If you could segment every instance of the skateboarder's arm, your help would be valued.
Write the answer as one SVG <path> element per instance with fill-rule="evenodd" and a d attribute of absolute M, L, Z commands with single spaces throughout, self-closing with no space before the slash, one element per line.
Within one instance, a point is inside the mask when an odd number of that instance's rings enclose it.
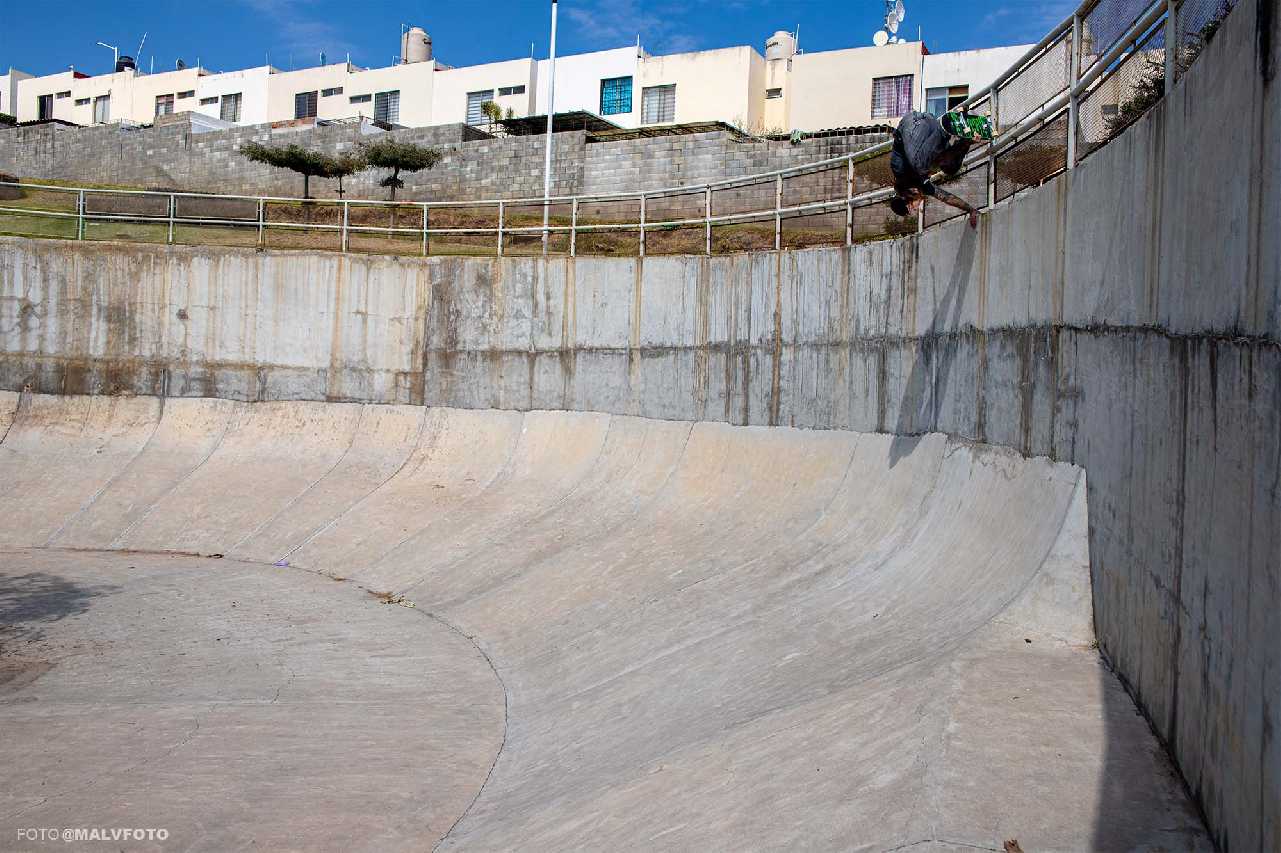
<path fill-rule="evenodd" d="M 970 223 L 971 227 L 976 227 L 977 223 L 978 213 L 977 209 L 964 200 L 948 192 L 940 187 L 935 186 L 934 196 L 940 201 L 948 205 L 966 212 L 969 216 Z"/>

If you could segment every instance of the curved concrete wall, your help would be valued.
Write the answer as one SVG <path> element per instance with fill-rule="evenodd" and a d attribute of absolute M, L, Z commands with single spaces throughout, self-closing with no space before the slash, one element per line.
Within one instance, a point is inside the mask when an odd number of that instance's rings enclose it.
<path fill-rule="evenodd" d="M 1281 619 L 1281 240 L 1280 86 L 1274 80 L 1280 34 L 1275 0 L 1244 0 L 1165 102 L 1074 171 L 992 210 L 975 233 L 959 222 L 904 240 L 855 247 L 717 258 L 581 259 L 406 259 L 4 240 L 0 246 L 0 387 L 44 392 L 356 401 L 515 409 L 582 409 L 653 417 L 920 434 L 936 430 L 1078 464 L 1088 470 L 1091 554 L 1097 630 L 1103 648 L 1170 747 L 1223 848 L 1281 846 Z"/>

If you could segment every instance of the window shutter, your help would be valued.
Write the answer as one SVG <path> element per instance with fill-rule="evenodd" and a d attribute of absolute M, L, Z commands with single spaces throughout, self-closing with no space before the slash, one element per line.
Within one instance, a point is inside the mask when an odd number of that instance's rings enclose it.
<path fill-rule="evenodd" d="M 470 125 L 483 125 L 487 120 L 481 108 L 482 104 L 493 99 L 493 89 L 467 93 L 466 118 L 466 123 Z"/>
<path fill-rule="evenodd" d="M 399 90 L 394 91 L 376 93 L 374 101 L 374 120 L 394 124 L 399 122 Z"/>
<path fill-rule="evenodd" d="M 646 124 L 669 123 L 675 121 L 676 88 L 675 84 L 647 87 L 643 90 L 642 123 Z"/>

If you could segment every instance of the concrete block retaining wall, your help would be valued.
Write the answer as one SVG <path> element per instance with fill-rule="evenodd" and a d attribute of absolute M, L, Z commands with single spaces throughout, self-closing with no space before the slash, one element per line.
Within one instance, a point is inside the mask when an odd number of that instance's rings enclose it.
<path fill-rule="evenodd" d="M 353 400 L 467 407 L 585 409 L 656 417 L 882 431 L 906 435 L 936 431 L 1076 463 L 1087 471 L 1096 630 L 1102 647 L 1171 751 L 1223 849 L 1277 849 L 1281 844 L 1281 357 L 1281 132 L 1281 86 L 1274 81 L 1281 17 L 1244 0 L 1166 102 L 1075 170 L 992 209 L 976 232 L 957 221 L 911 238 L 852 247 L 710 258 L 414 259 L 0 239 L 0 388 L 55 393 L 125 393 L 265 399 Z M 1230 141 L 1234 169 L 1212 169 Z"/>
<path fill-rule="evenodd" d="M 337 154 L 375 137 L 361 136 L 357 127 L 340 125 L 279 129 L 264 125 L 196 133 L 180 118 L 148 128 L 126 129 L 113 125 L 85 128 L 45 125 L 0 130 L 0 171 L 33 180 L 46 179 L 247 195 L 300 196 L 303 180 L 293 173 L 249 162 L 238 152 L 242 143 L 293 144 Z M 552 194 L 563 195 L 657 189 L 745 176 L 803 164 L 859 150 L 888 138 L 882 135 L 830 137 L 793 145 L 787 142 L 744 141 L 725 131 L 650 139 L 589 143 L 582 130 L 554 134 Z M 409 200 L 465 201 L 482 199 L 542 197 L 545 136 L 490 138 L 471 127 L 457 124 L 393 131 L 395 138 L 440 148 L 445 156 L 433 170 L 403 176 L 406 186 L 397 196 Z M 828 199 L 844 192 L 844 171 L 789 181 L 788 197 L 819 193 Z M 377 185 L 386 172 L 371 169 L 343 181 L 348 198 L 386 198 L 386 190 Z M 735 193 L 750 200 L 754 210 L 773 204 L 773 186 Z M 312 179 L 311 190 L 314 197 L 336 197 L 337 181 Z M 728 193 L 717 197 L 718 212 L 728 212 L 733 199 Z M 673 215 L 693 208 L 676 201 Z M 692 201 L 701 214 L 703 201 L 700 196 Z"/>

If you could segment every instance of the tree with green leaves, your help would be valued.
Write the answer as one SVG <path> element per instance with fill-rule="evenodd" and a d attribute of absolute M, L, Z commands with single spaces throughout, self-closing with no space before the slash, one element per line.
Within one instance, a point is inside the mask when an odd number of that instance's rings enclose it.
<path fill-rule="evenodd" d="M 323 177 L 330 178 L 338 178 L 338 195 L 340 199 L 344 196 L 343 179 L 370 166 L 358 150 L 354 152 L 347 152 L 330 158 L 329 167 Z"/>
<path fill-rule="evenodd" d="M 404 182 L 399 178 L 401 171 L 411 173 L 431 169 L 443 158 L 442 153 L 437 149 L 399 141 L 389 136 L 384 136 L 378 140 L 362 146 L 361 156 L 369 166 L 393 170 L 391 174 L 380 181 L 380 186 L 390 188 L 390 200 L 395 201 L 396 189 L 404 187 Z"/>
<path fill-rule="evenodd" d="M 278 168 L 288 169 L 302 175 L 304 180 L 303 198 L 309 199 L 309 181 L 311 177 L 341 177 L 364 167 L 359 159 L 346 160 L 294 144 L 283 146 L 268 146 L 253 142 L 248 142 L 241 146 L 240 153 L 251 161 L 263 163 Z"/>

